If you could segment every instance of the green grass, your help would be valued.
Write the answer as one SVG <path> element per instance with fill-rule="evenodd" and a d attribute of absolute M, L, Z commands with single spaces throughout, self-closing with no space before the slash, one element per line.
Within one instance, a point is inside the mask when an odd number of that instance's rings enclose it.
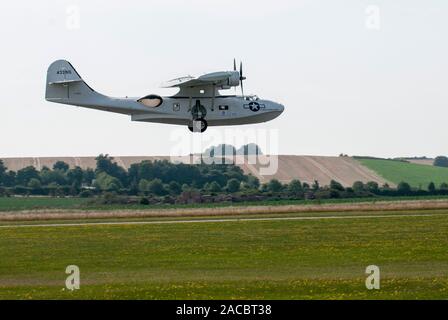
<path fill-rule="evenodd" d="M 91 203 L 92 199 L 69 197 L 64 198 L 46 197 L 0 197 L 0 212 L 31 210 L 58 209 L 68 210 L 79 209 L 87 211 L 92 210 L 105 210 L 109 211 L 118 210 L 136 210 L 155 209 L 194 208 L 205 208 L 235 206 L 250 206 L 273 205 L 297 205 L 351 203 L 375 202 L 380 201 L 422 200 L 448 199 L 448 196 L 410 196 L 406 197 L 381 197 L 359 198 L 335 199 L 307 200 L 270 200 L 247 202 L 238 202 L 234 203 L 228 202 L 206 204 L 208 203 L 198 204 L 180 204 L 172 205 L 168 204 L 156 205 L 124 205 L 110 204 L 104 205 Z"/>
<path fill-rule="evenodd" d="M 74 209 L 84 207 L 87 203 L 88 199 L 82 198 L 69 197 L 65 198 L 49 197 L 0 197 L 0 211 L 15 211 L 24 210 L 47 209 Z"/>
<path fill-rule="evenodd" d="M 403 181 L 409 183 L 412 187 L 426 189 L 430 182 L 434 182 L 437 187 L 442 183 L 448 183 L 448 168 L 437 167 L 433 166 L 410 163 L 399 161 L 375 159 L 358 159 L 362 164 L 374 171 L 387 180 L 397 184 Z"/>
<path fill-rule="evenodd" d="M 291 221 L 263 221 L 150 225 L 60 227 L 0 228 L 0 299 L 72 299 L 91 298 L 120 299 L 352 299 L 446 299 L 448 295 L 448 236 L 448 210 L 426 211 L 447 216 L 406 217 Z M 77 264 L 81 270 L 81 290 L 73 292 L 64 290 L 65 269 L 68 264 Z M 365 267 L 372 264 L 378 265 L 381 269 L 382 281 L 380 290 L 370 291 L 365 288 Z"/>

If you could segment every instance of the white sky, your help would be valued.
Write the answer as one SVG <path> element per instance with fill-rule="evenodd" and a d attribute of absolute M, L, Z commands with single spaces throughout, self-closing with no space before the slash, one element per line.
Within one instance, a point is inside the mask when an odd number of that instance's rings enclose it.
<path fill-rule="evenodd" d="M 255 93 L 262 97 L 283 103 L 286 109 L 282 116 L 270 122 L 241 128 L 278 129 L 280 142 L 278 153 L 285 154 L 337 155 L 341 153 L 390 157 L 403 156 L 448 154 L 448 41 L 448 2 L 443 0 L 342 0 L 262 1 L 258 0 L 196 1 L 66 1 L 56 0 L 24 1 L 3 1 L 0 8 L 1 57 L 0 62 L 0 157 L 27 156 L 86 156 L 107 153 L 115 155 L 156 155 L 169 154 L 175 143 L 169 139 L 171 132 L 182 129 L 186 138 L 191 134 L 186 128 L 168 125 L 133 122 L 126 116 L 50 103 L 44 100 L 46 69 L 52 61 L 60 58 L 69 59 L 88 84 L 101 93 L 116 96 L 141 96 L 152 93 L 164 95 L 173 92 L 158 88 L 158 84 L 173 77 L 232 68 L 233 57 L 244 60 L 247 93 Z M 372 5 L 379 6 L 381 21 L 379 30 L 366 27 L 367 8 Z M 80 11 L 79 29 L 66 28 L 73 4 Z"/>

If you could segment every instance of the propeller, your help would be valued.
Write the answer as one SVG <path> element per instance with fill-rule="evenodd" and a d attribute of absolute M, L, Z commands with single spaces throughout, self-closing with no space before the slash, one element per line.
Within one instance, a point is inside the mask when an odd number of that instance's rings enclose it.
<path fill-rule="evenodd" d="M 233 64 L 233 71 L 237 71 L 236 63 L 236 59 L 234 57 Z M 236 96 L 236 87 L 234 87 L 235 94 Z"/>
<path fill-rule="evenodd" d="M 241 61 L 240 63 L 239 78 L 241 87 L 242 95 L 244 98 L 244 94 L 243 81 L 246 80 L 246 77 L 243 76 L 243 66 Z M 233 70 L 236 71 L 237 71 L 236 59 L 234 57 L 233 64 Z M 234 87 L 235 92 L 236 94 L 236 87 Z"/>
<path fill-rule="evenodd" d="M 241 61 L 240 64 L 240 70 L 239 72 L 240 76 L 240 80 L 239 78 L 241 85 L 242 96 L 244 97 L 244 92 L 243 81 L 246 80 L 246 77 L 243 76 L 243 66 Z"/>

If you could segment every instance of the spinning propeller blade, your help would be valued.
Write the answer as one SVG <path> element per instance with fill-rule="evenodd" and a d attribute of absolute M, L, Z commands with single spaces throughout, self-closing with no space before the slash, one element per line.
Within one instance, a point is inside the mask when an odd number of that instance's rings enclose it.
<path fill-rule="evenodd" d="M 234 57 L 233 64 L 233 70 L 236 71 L 237 71 L 236 63 L 236 59 Z M 236 87 L 234 87 L 235 94 L 236 96 Z"/>
<path fill-rule="evenodd" d="M 244 98 L 244 94 L 243 81 L 247 78 L 243 76 L 243 66 L 241 61 L 240 63 L 240 69 L 239 73 L 240 75 L 240 79 L 241 87 L 242 95 Z"/>

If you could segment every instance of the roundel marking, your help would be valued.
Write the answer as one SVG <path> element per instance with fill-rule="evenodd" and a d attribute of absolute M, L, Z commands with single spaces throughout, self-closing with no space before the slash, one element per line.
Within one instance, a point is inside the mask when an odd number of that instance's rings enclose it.
<path fill-rule="evenodd" d="M 249 107 L 251 111 L 256 112 L 260 110 L 260 106 L 258 102 L 255 102 L 253 101 L 249 103 Z"/>

